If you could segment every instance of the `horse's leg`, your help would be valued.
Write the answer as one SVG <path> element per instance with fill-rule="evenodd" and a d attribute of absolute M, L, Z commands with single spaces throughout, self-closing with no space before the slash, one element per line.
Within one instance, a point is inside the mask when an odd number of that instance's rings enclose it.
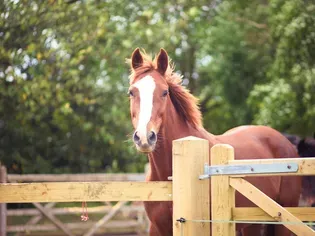
<path fill-rule="evenodd" d="M 151 223 L 150 225 L 149 234 L 151 236 L 160 236 L 161 235 L 158 230 L 156 226 L 155 225 Z"/>
<path fill-rule="evenodd" d="M 250 225 L 246 227 L 241 230 L 242 234 L 242 236 L 267 236 L 264 232 L 265 230 L 264 229 L 265 227 L 263 225 L 259 224 L 252 224 L 254 225 Z"/>
<path fill-rule="evenodd" d="M 172 236 L 172 213 L 171 209 L 172 203 L 168 202 L 145 202 L 144 204 L 146 212 L 150 220 L 150 231 L 149 235 L 152 236 Z"/>
<path fill-rule="evenodd" d="M 280 193 L 279 200 L 278 202 L 281 206 L 286 207 L 296 207 L 298 206 L 301 189 L 301 182 L 302 178 L 299 176 L 282 176 L 281 178 Z M 278 236 L 289 236 L 294 235 L 293 233 L 284 226 L 282 225 L 276 225 L 275 228 L 275 235 Z"/>
<path fill-rule="evenodd" d="M 149 233 L 150 236 L 170 236 L 172 235 L 172 231 L 171 233 L 170 231 L 167 227 L 163 228 L 163 225 L 159 225 L 153 224 L 151 222 L 150 226 Z"/>
<path fill-rule="evenodd" d="M 290 231 L 290 230 L 285 227 L 281 225 L 276 225 L 275 228 L 275 235 L 278 236 L 278 235 L 281 236 L 291 236 L 296 235 Z"/>
<path fill-rule="evenodd" d="M 282 225 L 268 225 L 268 226 L 265 236 L 291 236 L 296 235 L 294 234 L 288 229 Z"/>

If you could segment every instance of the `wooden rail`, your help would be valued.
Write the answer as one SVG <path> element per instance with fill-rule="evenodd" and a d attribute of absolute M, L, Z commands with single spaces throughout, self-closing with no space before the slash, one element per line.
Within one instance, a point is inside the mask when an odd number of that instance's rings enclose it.
<path fill-rule="evenodd" d="M 79 202 L 86 201 L 84 202 L 107 201 L 168 201 L 172 200 L 172 184 L 168 181 L 163 182 L 72 182 L 50 183 L 20 183 L 0 184 L 0 202 L 5 203 L 17 203 L 40 202 Z"/>
<path fill-rule="evenodd" d="M 254 174 L 256 173 L 237 175 L 233 175 L 233 177 L 257 176 L 298 176 L 310 176 L 315 175 L 315 157 L 305 157 L 301 158 L 292 158 L 270 159 L 262 159 L 240 160 L 231 160 L 226 164 L 233 165 L 237 165 L 258 164 L 269 164 L 274 163 L 272 164 L 281 163 L 294 163 L 298 164 L 298 171 L 293 173 L 286 173 L 260 174 Z"/>
<path fill-rule="evenodd" d="M 49 211 L 55 215 L 68 215 L 70 214 L 77 215 L 82 213 L 82 207 L 64 207 L 62 208 L 53 208 Z M 7 216 L 26 216 L 24 215 L 31 216 L 38 216 L 42 214 L 37 210 L 35 209 L 8 209 L 7 212 Z M 143 206 L 126 205 L 119 211 L 124 215 L 130 214 L 132 212 L 144 212 L 144 210 Z M 97 206 L 95 207 L 89 207 L 88 210 L 89 214 L 95 214 L 95 213 L 99 214 L 103 214 L 107 213 L 111 210 L 112 206 Z"/>
<path fill-rule="evenodd" d="M 7 232 L 22 232 L 26 231 L 31 232 L 43 231 L 52 230 L 60 229 L 65 235 L 72 235 L 72 232 L 80 230 L 84 230 L 93 228 L 94 231 L 99 233 L 104 232 L 104 226 L 106 223 L 106 232 L 120 233 L 129 232 L 136 232 L 138 231 L 145 232 L 148 225 L 148 220 L 145 214 L 143 204 L 132 203 L 131 205 L 123 205 L 117 210 L 113 211 L 113 207 L 108 201 L 106 206 L 92 207 L 88 208 L 89 215 L 98 214 L 106 214 L 103 218 L 107 221 L 97 222 L 93 221 L 94 217 L 84 224 L 78 223 L 61 223 L 57 217 L 59 215 L 82 214 L 82 207 L 54 208 L 55 203 L 51 202 L 43 206 L 39 203 L 33 203 L 36 209 L 14 209 L 6 210 L 5 203 L 0 204 L 2 206 L 0 213 L 4 217 L 0 217 L 3 227 L 0 227 L 1 231 L 0 236 L 5 236 Z M 3 182 L 7 181 L 12 183 L 37 182 L 59 182 L 80 182 L 84 181 L 88 182 L 115 181 L 144 181 L 145 177 L 145 173 L 120 173 L 108 174 L 106 173 L 88 174 L 25 174 L 27 175 L 6 174 L 6 169 L 2 166 L 0 169 Z M 12 217 L 23 216 L 32 216 L 25 225 L 8 225 L 5 228 L 7 218 L 6 216 L 10 217 L 10 222 L 12 222 Z M 44 224 L 40 222 L 43 218 L 47 218 L 54 224 Z M 123 217 L 120 221 L 114 219 L 117 213 Z"/>
<path fill-rule="evenodd" d="M 84 182 L 89 182 L 100 181 L 98 182 L 107 181 L 145 181 L 145 173 L 129 173 L 107 174 L 97 173 L 95 174 L 25 174 L 21 175 L 15 174 L 7 174 L 7 181 L 12 183 L 15 182 Z"/>

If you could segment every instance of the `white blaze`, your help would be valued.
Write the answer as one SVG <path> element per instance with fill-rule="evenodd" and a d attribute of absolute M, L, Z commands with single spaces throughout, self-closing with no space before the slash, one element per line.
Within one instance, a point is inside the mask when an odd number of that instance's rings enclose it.
<path fill-rule="evenodd" d="M 153 104 L 153 96 L 156 85 L 155 84 L 153 77 L 152 77 L 148 75 L 144 77 L 134 84 L 135 87 L 139 90 L 140 100 L 140 110 L 138 123 L 137 128 L 138 135 L 142 141 L 143 137 L 144 138 L 146 143 L 147 126 L 150 120 L 152 112 Z"/>

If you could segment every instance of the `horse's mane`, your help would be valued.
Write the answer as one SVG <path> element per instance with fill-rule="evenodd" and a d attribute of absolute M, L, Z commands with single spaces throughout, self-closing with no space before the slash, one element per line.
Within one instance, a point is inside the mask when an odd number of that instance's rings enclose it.
<path fill-rule="evenodd" d="M 164 76 L 168 84 L 169 88 L 169 92 L 171 100 L 175 108 L 181 117 L 183 117 L 186 121 L 192 125 L 197 128 L 202 126 L 202 116 L 199 108 L 199 104 L 198 99 L 191 94 L 188 89 L 187 89 L 181 85 L 182 81 L 182 76 L 175 72 L 174 73 L 175 66 L 170 62 Z M 153 70 L 157 70 L 157 55 L 152 61 L 152 57 L 144 52 L 140 52 L 143 58 L 143 64 L 139 67 L 135 69 L 131 68 L 131 73 L 129 77 L 130 81 L 130 84 L 132 84 L 134 79 L 140 75 L 148 72 Z M 128 60 L 130 64 L 131 66 L 131 60 Z"/>

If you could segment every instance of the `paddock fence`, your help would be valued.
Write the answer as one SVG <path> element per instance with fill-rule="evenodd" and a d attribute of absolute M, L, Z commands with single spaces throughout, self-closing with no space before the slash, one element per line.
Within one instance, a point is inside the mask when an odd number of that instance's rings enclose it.
<path fill-rule="evenodd" d="M 218 144 L 211 148 L 211 161 L 209 157 L 209 144 L 207 140 L 192 137 L 188 137 L 173 141 L 173 172 L 172 181 L 150 182 L 128 181 L 79 182 L 31 183 L 4 183 L 0 185 L 0 203 L 41 202 L 64 202 L 123 201 L 173 201 L 173 236 L 187 235 L 191 236 L 200 235 L 210 235 L 210 223 L 212 236 L 236 236 L 235 223 L 280 223 L 297 235 L 315 235 L 314 230 L 305 223 L 315 221 L 315 209 L 310 207 L 299 207 L 285 208 L 281 206 L 243 178 L 249 176 L 290 175 L 315 175 L 315 157 L 309 158 L 234 160 L 234 150 L 230 145 Z M 254 203 L 258 207 L 245 208 L 235 207 L 235 189 Z M 211 180 L 211 196 L 209 195 L 210 189 Z"/>
<path fill-rule="evenodd" d="M 143 203 L 141 202 L 118 202 L 114 204 L 111 201 L 98 202 L 98 206 L 87 206 L 86 210 L 90 219 L 86 222 L 80 222 L 80 216 L 84 209 L 76 203 L 75 206 L 61 207 L 57 205 L 57 202 L 51 202 L 44 204 L 36 202 L 32 202 L 33 207 L 18 209 L 7 209 L 6 204 L 0 204 L 0 236 L 5 236 L 11 233 L 17 235 L 41 235 L 45 232 L 45 235 L 65 235 L 78 234 L 81 232 L 89 232 L 92 228 L 94 233 L 121 234 L 130 233 L 140 235 L 145 235 L 148 230 L 149 221 L 145 213 Z M 145 181 L 145 173 L 110 174 L 106 173 L 92 174 L 26 174 L 22 175 L 14 174 L 7 174 L 5 167 L 0 165 L 0 182 L 16 183 L 49 182 L 75 182 L 86 181 L 90 182 L 111 181 Z"/>

